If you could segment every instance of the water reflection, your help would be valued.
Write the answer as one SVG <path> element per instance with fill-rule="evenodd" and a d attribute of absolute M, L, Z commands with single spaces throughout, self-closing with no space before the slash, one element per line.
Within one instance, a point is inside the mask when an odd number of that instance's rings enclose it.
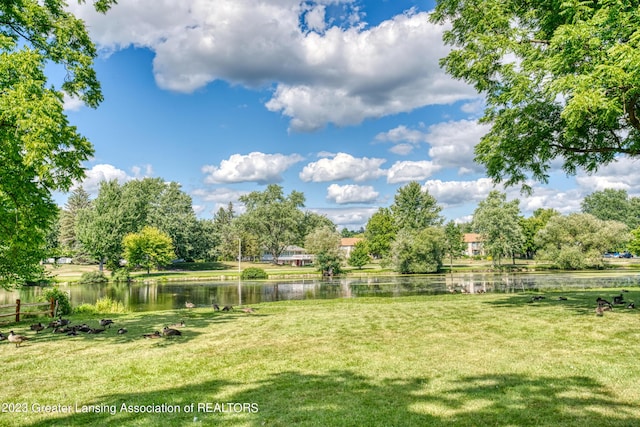
<path fill-rule="evenodd" d="M 461 274 L 418 276 L 383 276 L 321 280 L 308 279 L 304 280 L 269 282 L 242 281 L 241 286 L 242 304 L 252 304 L 269 301 L 370 297 L 393 297 L 413 295 L 452 293 L 477 293 L 490 292 L 507 293 L 531 291 L 583 289 L 597 287 L 631 287 L 640 285 L 640 276 L 636 274 L 606 274 L 587 275 L 562 273 L 550 274 L 491 274 L 469 273 Z M 239 287 L 237 282 L 218 282 L 185 282 L 84 285 L 71 285 L 60 288 L 70 293 L 72 305 L 76 306 L 85 303 L 93 304 L 100 298 L 107 297 L 121 302 L 131 311 L 149 311 L 182 308 L 188 300 L 197 306 L 226 305 L 238 305 Z M 26 287 L 12 292 L 0 292 L 0 304 L 13 304 L 18 297 L 24 302 L 39 301 L 45 288 L 35 287 Z"/>

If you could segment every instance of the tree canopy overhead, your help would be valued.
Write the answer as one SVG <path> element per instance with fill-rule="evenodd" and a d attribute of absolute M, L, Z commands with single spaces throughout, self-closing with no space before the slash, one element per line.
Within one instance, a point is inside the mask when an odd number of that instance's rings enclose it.
<path fill-rule="evenodd" d="M 486 111 L 481 121 L 493 126 L 476 147 L 476 160 L 485 165 L 488 175 L 496 181 L 509 185 L 522 184 L 524 189 L 529 189 L 525 182 L 530 177 L 543 182 L 547 181 L 551 160 L 562 160 L 564 171 L 572 175 L 579 169 L 592 173 L 621 154 L 636 156 L 640 155 L 640 5 L 638 1 L 603 0 L 571 1 L 469 0 L 439 0 L 431 19 L 436 23 L 449 24 L 443 39 L 454 48 L 441 62 L 448 73 L 473 85 L 486 98 Z"/>
<path fill-rule="evenodd" d="M 93 147 L 68 121 L 63 108 L 64 95 L 79 97 L 89 107 L 96 107 L 103 99 L 93 66 L 96 50 L 89 37 L 83 22 L 65 10 L 66 2 L 59 0 L 14 0 L 0 2 L 0 242 L 0 285 L 5 286 L 26 281 L 36 273 L 45 243 L 46 230 L 57 217 L 57 208 L 51 197 L 51 192 L 56 190 L 67 191 L 75 181 L 84 176 L 83 162 L 93 154 Z M 65 69 L 65 79 L 58 88 L 48 83 L 45 67 L 55 63 Z M 100 0 L 94 2 L 95 8 L 104 13 L 115 0 Z"/>

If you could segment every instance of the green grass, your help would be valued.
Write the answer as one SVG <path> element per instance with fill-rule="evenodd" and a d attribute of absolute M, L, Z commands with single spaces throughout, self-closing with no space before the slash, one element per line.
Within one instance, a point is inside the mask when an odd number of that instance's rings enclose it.
<path fill-rule="evenodd" d="M 32 333 L 25 324 L 2 327 L 33 337 L 20 348 L 4 342 L 0 346 L 2 361 L 2 403 L 26 403 L 27 413 L 0 413 L 1 426 L 57 426 L 61 425 L 152 426 L 214 425 L 219 426 L 561 426 L 640 426 L 640 311 L 618 308 L 598 318 L 594 313 L 596 296 L 612 298 L 612 289 L 562 293 L 568 300 L 559 302 L 557 293 L 547 293 L 545 299 L 531 303 L 531 294 L 495 294 L 298 301 L 259 304 L 254 315 L 241 312 L 223 313 L 202 309 L 110 315 L 116 324 L 104 334 L 69 337 L 46 332 Z M 182 338 L 144 339 L 140 336 L 181 320 L 185 321 Z M 122 405 L 179 405 L 181 413 L 136 413 L 121 411 Z M 71 414 L 34 412 L 36 405 L 72 405 Z M 115 414 L 77 412 L 75 406 L 96 405 L 106 409 L 115 404 Z M 72 322 L 96 324 L 101 317 L 72 316 Z M 633 288 L 624 298 L 640 301 L 640 289 Z M 229 403 L 247 404 L 250 410 L 235 412 Z M 115 333 L 120 326 L 129 329 L 125 336 Z M 195 412 L 185 414 L 183 407 L 193 404 Z"/>

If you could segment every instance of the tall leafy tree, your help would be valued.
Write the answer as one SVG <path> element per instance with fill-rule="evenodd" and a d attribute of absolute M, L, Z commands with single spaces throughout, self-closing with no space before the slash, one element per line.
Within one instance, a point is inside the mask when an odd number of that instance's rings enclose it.
<path fill-rule="evenodd" d="M 452 267 L 454 257 L 458 257 L 462 255 L 465 249 L 465 246 L 463 238 L 463 234 L 461 226 L 450 220 L 444 227 L 444 247 L 445 253 L 449 255 L 450 261 L 450 266 Z"/>
<path fill-rule="evenodd" d="M 75 181 L 84 177 L 83 162 L 93 154 L 93 148 L 87 139 L 80 135 L 75 127 L 70 125 L 63 108 L 64 95 L 75 96 L 91 107 L 96 107 L 103 99 L 92 63 L 96 53 L 83 22 L 67 12 L 63 0 L 22 0 L 0 2 L 0 286 L 5 287 L 21 283 L 42 271 L 38 264 L 44 254 L 47 230 L 55 220 L 58 210 L 51 196 L 51 191 L 67 191 Z M 44 70 L 47 66 L 64 68 L 66 74 L 64 82 L 57 87 L 49 83 Z M 94 3 L 96 9 L 105 12 L 113 1 L 103 0 Z"/>
<path fill-rule="evenodd" d="M 540 208 L 535 210 L 532 216 L 527 218 L 520 217 L 519 221 L 523 236 L 523 246 L 522 251 L 529 260 L 534 257 L 539 248 L 536 242 L 536 236 L 539 231 L 546 226 L 550 218 L 554 216 L 560 215 L 559 212 L 553 209 L 548 209 Z"/>
<path fill-rule="evenodd" d="M 442 261 L 444 254 L 445 235 L 441 227 L 428 227 L 418 231 L 413 231 L 407 228 L 400 230 L 396 238 L 392 244 L 391 257 L 391 263 L 396 271 L 403 274 L 432 273 L 438 272 L 442 265 Z"/>
<path fill-rule="evenodd" d="M 588 213 L 602 220 L 610 220 L 622 222 L 632 229 L 640 225 L 640 210 L 638 210 L 638 200 L 632 200 L 638 198 L 630 198 L 626 190 L 605 189 L 605 190 L 593 192 L 585 197 L 581 203 L 581 209 L 583 213 Z"/>
<path fill-rule="evenodd" d="M 371 217 L 367 222 L 364 233 L 370 253 L 377 258 L 383 258 L 389 255 L 391 248 L 391 244 L 396 235 L 397 231 L 390 209 L 386 208 L 379 208 Z"/>
<path fill-rule="evenodd" d="M 122 246 L 124 249 L 122 256 L 130 267 L 141 266 L 147 270 L 148 275 L 151 268 L 158 268 L 167 264 L 175 257 L 174 250 L 171 237 L 166 233 L 154 227 L 144 226 L 140 232 L 127 234 L 123 239 Z"/>
<path fill-rule="evenodd" d="M 397 230 L 405 229 L 417 231 L 428 227 L 442 224 L 443 219 L 440 213 L 442 209 L 437 203 L 437 200 L 425 190 L 423 190 L 418 182 L 413 181 L 405 186 L 398 189 L 394 198 L 394 202 L 390 207 Z"/>
<path fill-rule="evenodd" d="M 342 266 L 343 255 L 340 249 L 341 235 L 331 226 L 325 226 L 316 229 L 307 235 L 305 242 L 305 249 L 315 256 L 315 264 L 324 275 L 330 275 L 342 273 Z"/>
<path fill-rule="evenodd" d="M 273 262 L 277 263 L 279 257 L 287 246 L 295 243 L 299 235 L 299 227 L 304 218 L 304 214 L 300 208 L 304 207 L 305 198 L 301 192 L 293 191 L 287 196 L 284 195 L 282 187 L 271 183 L 263 192 L 255 191 L 240 197 L 240 201 L 245 204 L 246 211 L 240 219 L 240 224 L 244 230 L 249 230 L 257 236 L 261 246 L 272 256 Z"/>
<path fill-rule="evenodd" d="M 529 177 L 546 183 L 551 161 L 562 161 L 564 170 L 572 175 L 579 169 L 591 172 L 612 161 L 620 154 L 636 156 L 640 153 L 640 20 L 640 9 L 635 1 L 565 1 L 523 2 L 519 0 L 481 0 L 477 1 L 439 0 L 431 20 L 447 25 L 443 40 L 452 46 L 451 52 L 441 62 L 448 73 L 473 85 L 487 102 L 482 122 L 492 126 L 476 147 L 476 160 L 486 166 L 488 175 L 496 181 L 504 181 L 507 185 L 524 184 Z"/>
<path fill-rule="evenodd" d="M 604 264 L 602 256 L 604 252 L 621 248 L 630 240 L 631 236 L 626 225 L 616 221 L 603 221 L 589 214 L 576 213 L 566 216 L 555 216 L 550 219 L 545 227 L 537 234 L 536 241 L 541 248 L 540 258 L 548 260 L 558 267 L 565 269 L 577 269 L 589 267 L 601 268 Z"/>
<path fill-rule="evenodd" d="M 347 261 L 349 265 L 360 269 L 371 261 L 370 257 L 367 243 L 363 240 L 356 243 Z"/>
<path fill-rule="evenodd" d="M 507 203 L 505 193 L 494 190 L 490 192 L 487 198 L 480 202 L 473 215 L 473 219 L 474 229 L 482 235 L 485 252 L 491 255 L 494 263 L 500 265 L 503 257 L 512 257 L 515 261 L 515 255 L 520 252 L 524 240 L 519 221 L 520 212 L 518 199 Z"/>

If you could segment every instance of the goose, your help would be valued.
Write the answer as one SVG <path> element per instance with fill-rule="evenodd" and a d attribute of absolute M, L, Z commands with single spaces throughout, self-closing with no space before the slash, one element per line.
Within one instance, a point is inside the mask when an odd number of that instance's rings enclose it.
<path fill-rule="evenodd" d="M 89 332 L 87 333 L 92 334 L 97 334 L 105 331 L 105 328 L 91 328 Z"/>
<path fill-rule="evenodd" d="M 233 307 L 228 305 L 226 305 L 222 308 L 221 312 L 222 311 L 228 312 L 233 310 Z"/>
<path fill-rule="evenodd" d="M 104 326 L 108 326 L 110 329 L 111 324 L 115 323 L 110 319 L 101 319 L 99 322 L 101 326 L 106 327 Z"/>
<path fill-rule="evenodd" d="M 600 297 L 599 296 L 596 300 L 596 301 L 598 304 L 598 306 L 605 306 L 612 307 L 612 304 L 608 301 Z"/>
<path fill-rule="evenodd" d="M 174 328 L 185 327 L 185 322 L 182 320 L 181 322 L 173 324 L 174 325 L 170 325 L 170 328 Z"/>
<path fill-rule="evenodd" d="M 77 327 L 76 328 L 77 331 L 83 332 L 87 333 L 91 331 L 91 328 L 85 323 Z"/>
<path fill-rule="evenodd" d="M 213 307 L 214 311 L 220 311 L 220 308 L 218 304 L 213 304 Z"/>
<path fill-rule="evenodd" d="M 124 334 L 128 332 L 129 331 L 125 328 L 121 328 L 116 332 L 119 334 Z"/>
<path fill-rule="evenodd" d="M 32 324 L 30 327 L 31 330 L 36 331 L 36 333 L 46 328 L 39 322 L 38 324 Z"/>
<path fill-rule="evenodd" d="M 172 329 L 165 326 L 163 330 L 163 335 L 168 336 L 180 336 L 182 335 L 181 331 L 180 331 L 176 329 Z"/>
<path fill-rule="evenodd" d="M 244 307 L 246 308 L 242 308 L 241 310 L 246 313 L 255 313 L 255 309 L 254 309 L 250 307 Z"/>
<path fill-rule="evenodd" d="M 7 338 L 8 337 L 0 332 L 0 341 L 6 340 Z"/>
<path fill-rule="evenodd" d="M 160 332 L 158 331 L 154 331 L 156 332 L 145 334 L 143 334 L 143 337 L 146 339 L 156 338 L 160 338 L 161 336 Z"/>
<path fill-rule="evenodd" d="M 8 336 L 8 341 L 16 344 L 16 348 L 19 347 L 22 342 L 29 340 L 29 338 L 25 336 L 15 334 L 14 331 L 10 331 L 10 332 Z"/>
<path fill-rule="evenodd" d="M 627 305 L 627 309 L 633 309 L 635 308 L 635 304 L 636 303 L 632 302 Z"/>

